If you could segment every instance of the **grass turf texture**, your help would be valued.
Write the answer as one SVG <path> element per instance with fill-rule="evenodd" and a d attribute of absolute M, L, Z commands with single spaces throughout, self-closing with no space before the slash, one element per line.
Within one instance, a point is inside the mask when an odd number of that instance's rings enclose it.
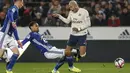
<path fill-rule="evenodd" d="M 123 68 L 119 69 L 117 69 L 114 65 L 114 63 L 75 63 L 74 65 L 82 70 L 82 72 L 80 73 L 130 73 L 130 63 L 125 63 L 125 66 Z M 48 73 L 52 70 L 55 65 L 55 63 L 17 63 L 14 68 L 13 72 L 16 73 Z M 72 73 L 74 72 L 69 72 L 68 70 L 68 66 L 66 62 L 60 69 L 59 68 L 60 73 Z M 5 73 L 5 63 L 0 63 L 0 73 Z"/>

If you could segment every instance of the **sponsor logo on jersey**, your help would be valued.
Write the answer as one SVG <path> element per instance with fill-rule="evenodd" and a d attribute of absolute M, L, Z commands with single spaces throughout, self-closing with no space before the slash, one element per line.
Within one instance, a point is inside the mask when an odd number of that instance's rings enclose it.
<path fill-rule="evenodd" d="M 82 23 L 82 21 L 72 21 L 72 23 Z"/>
<path fill-rule="evenodd" d="M 77 18 L 73 18 L 72 23 L 82 23 L 82 21 L 79 21 Z"/>

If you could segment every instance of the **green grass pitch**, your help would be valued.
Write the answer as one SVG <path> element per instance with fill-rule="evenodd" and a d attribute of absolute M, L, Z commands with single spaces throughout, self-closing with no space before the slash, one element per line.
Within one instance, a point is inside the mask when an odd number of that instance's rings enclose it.
<path fill-rule="evenodd" d="M 119 69 L 117 69 L 114 65 L 114 63 L 74 63 L 74 65 L 82 70 L 82 72 L 80 73 L 130 73 L 130 63 L 125 63 L 125 66 L 123 68 Z M 44 63 L 17 63 L 14 68 L 13 72 L 16 73 L 48 73 L 52 70 L 55 65 L 55 63 L 46 63 L 42 62 Z M 59 68 L 60 73 L 72 73 L 74 72 L 69 72 L 68 70 L 68 66 L 66 62 L 60 69 Z M 0 73 L 5 73 L 5 63 L 0 63 Z"/>

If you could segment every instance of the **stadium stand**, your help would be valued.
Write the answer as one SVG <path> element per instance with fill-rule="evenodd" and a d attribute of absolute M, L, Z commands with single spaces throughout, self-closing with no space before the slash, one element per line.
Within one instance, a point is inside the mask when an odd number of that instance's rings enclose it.
<path fill-rule="evenodd" d="M 79 6 L 84 8 L 88 10 L 91 17 L 92 26 L 107 26 L 111 27 L 126 26 L 130 26 L 130 20 L 129 22 L 130 16 L 130 0 L 76 0 L 79 4 Z M 67 17 L 69 12 L 68 2 L 71 0 L 24 0 L 25 4 L 25 5 L 22 9 L 21 8 L 19 13 L 20 15 L 18 23 L 20 27 L 21 26 L 23 27 L 28 26 L 28 23 L 32 20 L 34 20 L 38 22 L 40 26 L 55 26 L 64 27 L 68 27 L 71 25 L 63 25 L 66 23 L 64 23 L 58 19 L 51 16 L 54 13 L 59 13 L 65 17 Z M 8 8 L 13 2 L 9 0 L 0 0 L 0 22 L 1 26 L 2 26 L 3 21 L 5 17 L 6 12 Z"/>

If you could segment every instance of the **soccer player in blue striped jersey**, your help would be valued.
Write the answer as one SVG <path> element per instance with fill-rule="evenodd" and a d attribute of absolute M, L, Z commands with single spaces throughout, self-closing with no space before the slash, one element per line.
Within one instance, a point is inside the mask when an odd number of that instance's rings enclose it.
<path fill-rule="evenodd" d="M 42 35 L 38 33 L 39 31 L 39 27 L 38 23 L 35 22 L 35 21 L 31 21 L 33 22 L 30 22 L 29 27 L 31 30 L 31 31 L 22 42 L 23 45 L 29 41 L 38 49 L 39 49 L 44 56 L 48 59 L 52 59 L 61 58 L 60 61 L 63 61 L 64 63 L 65 59 L 68 61 L 69 67 L 70 68 L 74 68 L 80 71 L 79 69 L 73 66 L 73 60 L 69 60 L 72 58 L 68 59 L 70 58 L 66 58 L 67 57 L 71 56 L 72 53 L 77 53 L 77 50 L 73 49 L 72 51 L 68 51 L 64 49 L 59 49 L 54 46 L 51 45 L 44 39 L 43 38 L 44 35 Z M 52 73 L 59 73 L 58 69 L 59 69 L 60 66 L 63 66 L 58 64 L 58 67 L 56 64 L 56 66 L 52 71 Z"/>
<path fill-rule="evenodd" d="M 18 34 L 17 31 L 17 27 L 16 22 L 18 18 L 19 14 L 18 15 L 19 7 L 20 9 L 23 5 L 23 0 L 15 0 L 14 3 L 14 5 L 8 9 L 5 20 L 4 21 L 2 28 L 0 32 L 0 57 L 2 57 L 2 55 L 6 47 L 10 48 L 13 53 L 12 57 L 10 58 L 10 62 L 7 64 L 6 69 L 6 73 L 13 73 L 12 70 L 13 67 L 16 62 L 17 58 L 19 55 L 18 46 L 17 48 L 17 44 L 18 42 L 18 44 L 22 49 L 22 44 L 19 40 Z M 17 42 L 16 44 L 15 42 L 15 40 L 16 38 Z M 14 34 L 15 39 L 13 37 Z"/>

